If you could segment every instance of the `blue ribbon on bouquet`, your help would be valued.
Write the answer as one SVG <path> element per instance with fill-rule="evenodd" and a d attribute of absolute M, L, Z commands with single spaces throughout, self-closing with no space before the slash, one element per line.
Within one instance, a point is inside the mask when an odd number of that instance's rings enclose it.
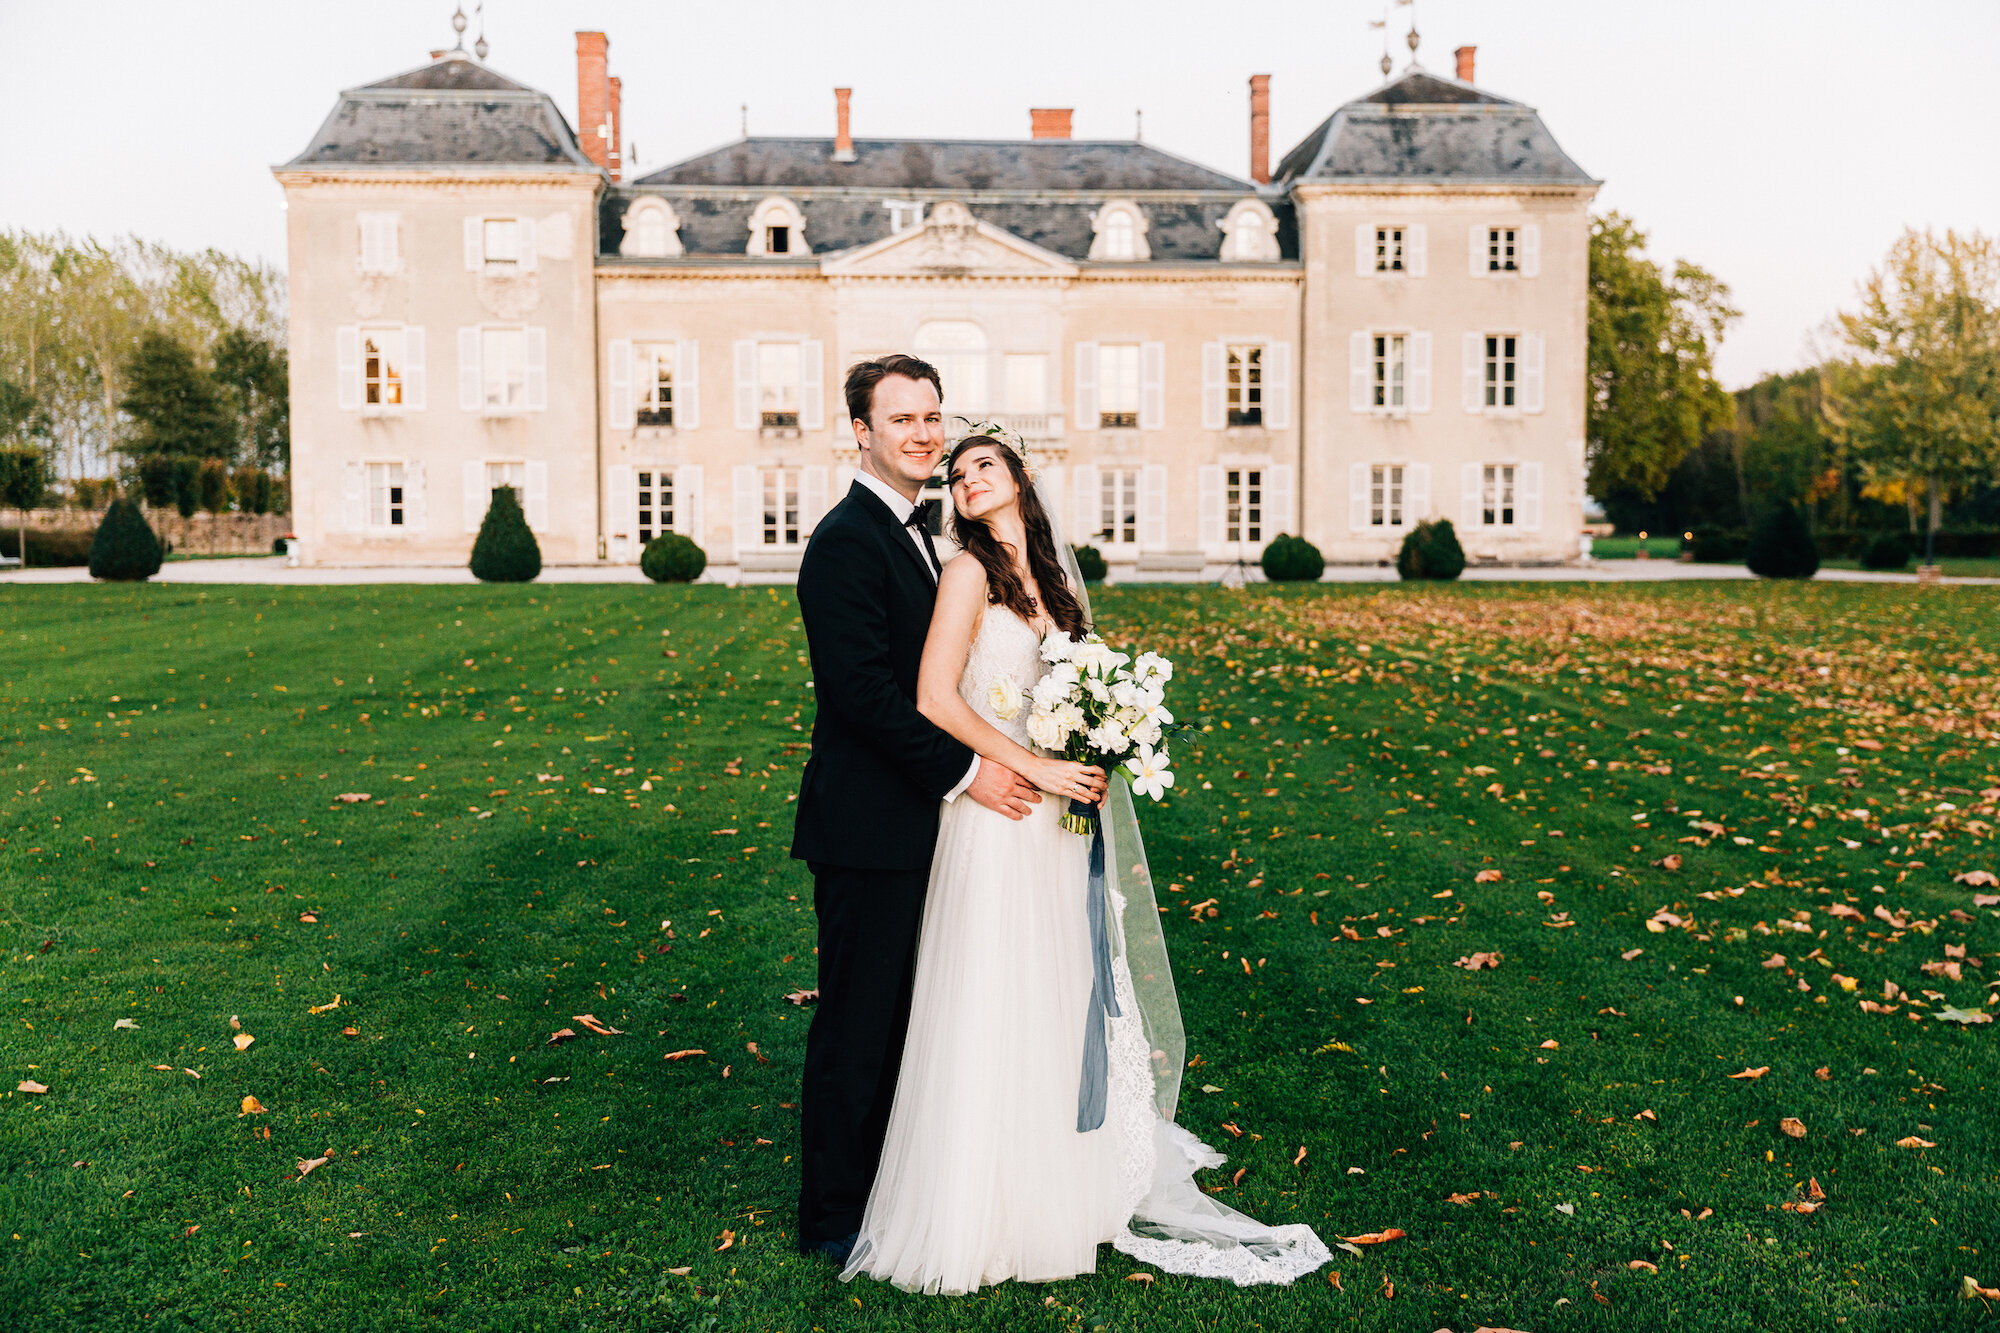
<path fill-rule="evenodd" d="M 1115 996 L 1110 941 L 1106 921 L 1107 896 L 1106 854 L 1101 807 L 1072 799 L 1067 810 L 1072 815 L 1089 817 L 1093 825 L 1085 906 L 1088 917 L 1093 969 L 1092 987 L 1087 1010 L 1076 1128 L 1081 1133 L 1098 1129 L 1104 1122 L 1107 1103 L 1108 1057 L 1107 1018 L 1122 1016 Z"/>

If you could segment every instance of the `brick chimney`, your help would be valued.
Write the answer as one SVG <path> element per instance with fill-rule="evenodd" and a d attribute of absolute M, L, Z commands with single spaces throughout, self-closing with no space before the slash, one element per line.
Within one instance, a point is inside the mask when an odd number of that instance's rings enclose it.
<path fill-rule="evenodd" d="M 1035 139 L 1071 139 L 1072 108 L 1032 108 L 1030 112 L 1031 118 L 1031 137 Z"/>
<path fill-rule="evenodd" d="M 618 183 L 622 174 L 622 136 L 621 119 L 622 85 L 620 77 L 612 76 L 607 79 L 609 87 L 609 122 L 611 134 L 607 150 L 607 160 L 612 180 Z"/>
<path fill-rule="evenodd" d="M 837 131 L 833 159 L 838 162 L 852 162 L 857 159 L 850 130 L 850 110 L 851 88 L 839 87 L 834 90 L 837 110 Z"/>
<path fill-rule="evenodd" d="M 1456 65 L 1456 76 L 1459 81 L 1470 84 L 1474 82 L 1476 46 L 1466 45 L 1455 49 Z"/>
<path fill-rule="evenodd" d="M 602 168 L 610 167 L 610 83 L 608 77 L 608 40 L 603 32 L 577 31 L 576 36 L 578 95 L 578 119 L 577 130 L 580 146 L 587 157 Z"/>
<path fill-rule="evenodd" d="M 1258 74 L 1250 77 L 1250 178 L 1258 184 L 1268 184 L 1270 180 L 1269 159 L 1269 96 L 1270 74 Z"/>

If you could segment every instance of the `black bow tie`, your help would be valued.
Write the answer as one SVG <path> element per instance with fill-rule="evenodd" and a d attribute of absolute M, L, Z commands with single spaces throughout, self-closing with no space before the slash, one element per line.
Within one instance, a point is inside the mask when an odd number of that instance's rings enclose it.
<path fill-rule="evenodd" d="M 904 521 L 904 526 L 919 531 L 924 531 L 927 527 L 927 514 L 921 505 L 913 509 L 909 516 Z"/>

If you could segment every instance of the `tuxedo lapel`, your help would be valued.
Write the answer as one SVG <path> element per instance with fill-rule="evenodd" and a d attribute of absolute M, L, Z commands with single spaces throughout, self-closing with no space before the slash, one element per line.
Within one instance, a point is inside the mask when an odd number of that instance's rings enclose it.
<path fill-rule="evenodd" d="M 938 576 L 902 526 L 898 523 L 886 504 L 865 485 L 855 481 L 849 493 L 848 501 L 856 503 L 885 530 L 887 540 L 922 572 L 927 583 L 935 586 Z"/>

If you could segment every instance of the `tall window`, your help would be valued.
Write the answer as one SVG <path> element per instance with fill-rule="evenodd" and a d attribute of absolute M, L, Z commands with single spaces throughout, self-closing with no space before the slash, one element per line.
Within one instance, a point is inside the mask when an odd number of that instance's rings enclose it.
<path fill-rule="evenodd" d="M 789 226 L 781 225 L 772 225 L 765 228 L 765 253 L 770 254 L 786 254 L 791 252 L 791 230 Z"/>
<path fill-rule="evenodd" d="M 637 395 L 637 424 L 643 426 L 670 426 L 674 425 L 673 406 L 673 373 L 676 344 L 668 343 L 636 343 L 633 348 Z"/>
<path fill-rule="evenodd" d="M 1140 394 L 1140 345 L 1103 343 L 1099 347 L 1098 390 L 1101 428 L 1137 428 Z"/>
<path fill-rule="evenodd" d="M 1372 402 L 1375 407 L 1398 408 L 1405 406 L 1406 374 L 1406 338 L 1402 335 L 1378 335 L 1373 338 L 1373 387 Z"/>
<path fill-rule="evenodd" d="M 367 470 L 368 522 L 372 527 L 399 527 L 405 524 L 405 469 L 402 463 L 371 463 Z"/>
<path fill-rule="evenodd" d="M 1263 347 L 1259 345 L 1229 345 L 1226 352 L 1227 424 L 1231 426 L 1262 425 L 1262 397 Z"/>
<path fill-rule="evenodd" d="M 1007 354 L 1004 359 L 1004 412 L 1021 415 L 1043 413 L 1049 410 L 1048 397 L 1048 358 L 1044 353 Z"/>
<path fill-rule="evenodd" d="M 1488 407 L 1511 408 L 1517 406 L 1517 338 L 1512 335 L 1489 335 L 1485 338 L 1484 375 L 1484 405 Z"/>
<path fill-rule="evenodd" d="M 1264 541 L 1264 481 L 1262 469 L 1232 469 L 1225 470 L 1225 529 L 1227 541 L 1258 543 Z"/>
<path fill-rule="evenodd" d="M 487 462 L 486 467 L 486 480 L 489 493 L 504 488 L 512 490 L 517 503 L 525 509 L 526 500 L 525 481 L 525 462 Z"/>
<path fill-rule="evenodd" d="M 1515 522 L 1515 467 L 1511 465 L 1486 465 L 1483 469 L 1482 494 L 1482 523 L 1487 526 L 1512 526 Z"/>
<path fill-rule="evenodd" d="M 1512 228 L 1489 228 L 1488 233 L 1488 272 L 1517 272 L 1516 231 Z"/>
<path fill-rule="evenodd" d="M 400 327 L 385 328 L 365 328 L 361 331 L 364 404 L 371 406 L 401 406 L 403 399 L 404 334 Z"/>
<path fill-rule="evenodd" d="M 487 267 L 515 267 L 519 262 L 518 226 L 515 219 L 488 218 L 483 220 L 482 240 L 484 261 Z"/>
<path fill-rule="evenodd" d="M 915 355 L 931 363 L 939 370 L 953 413 L 975 417 L 985 415 L 989 402 L 989 357 L 985 335 L 978 325 L 967 321 L 930 321 L 918 326 L 913 343 Z"/>
<path fill-rule="evenodd" d="M 1108 544 L 1132 544 L 1137 542 L 1138 491 L 1140 474 L 1137 468 L 1105 468 L 1100 473 L 1099 529 L 1094 535 L 1098 541 Z"/>
<path fill-rule="evenodd" d="M 1373 465 L 1370 472 L 1369 521 L 1372 526 L 1402 526 L 1404 522 L 1404 467 L 1400 465 Z"/>
<path fill-rule="evenodd" d="M 1400 227 L 1380 227 L 1376 229 L 1375 267 L 1377 272 L 1399 272 L 1404 270 L 1404 230 Z"/>
<path fill-rule="evenodd" d="M 800 542 L 800 516 L 801 474 L 798 468 L 766 468 L 761 471 L 761 541 L 765 547 L 796 547 Z"/>
<path fill-rule="evenodd" d="M 1113 261 L 1129 261 L 1136 258 L 1137 248 L 1136 221 L 1130 212 L 1122 208 L 1112 208 L 1102 223 L 1102 258 Z"/>
<path fill-rule="evenodd" d="M 519 328 L 486 328 L 481 331 L 481 367 L 484 383 L 484 403 L 488 409 L 518 409 L 526 406 L 526 332 Z"/>
<path fill-rule="evenodd" d="M 642 547 L 656 537 L 673 530 L 675 497 L 672 472 L 641 470 L 636 473 L 637 489 L 637 526 L 638 539 Z"/>
<path fill-rule="evenodd" d="M 757 344 L 759 408 L 762 426 L 797 428 L 799 423 L 801 348 L 796 342 Z"/>

